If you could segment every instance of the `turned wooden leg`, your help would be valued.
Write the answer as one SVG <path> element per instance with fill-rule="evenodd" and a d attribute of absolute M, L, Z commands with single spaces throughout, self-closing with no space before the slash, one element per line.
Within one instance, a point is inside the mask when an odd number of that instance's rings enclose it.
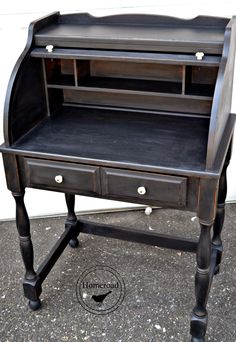
<path fill-rule="evenodd" d="M 190 332 L 192 337 L 190 342 L 201 342 L 205 341 L 204 337 L 206 332 L 207 322 L 207 314 L 206 305 L 207 303 L 210 284 L 210 267 L 212 247 L 210 229 L 211 231 L 211 225 L 200 224 L 201 228 L 200 238 L 199 239 L 197 253 L 197 269 L 195 279 L 195 290 L 196 304 L 193 310 L 191 320 L 191 330 Z"/>
<path fill-rule="evenodd" d="M 29 305 L 31 309 L 35 310 L 39 308 L 41 304 L 39 297 L 41 293 L 41 286 L 38 282 L 37 276 L 33 266 L 34 258 L 33 247 L 31 239 L 30 230 L 30 225 L 28 215 L 24 203 L 24 193 L 13 193 L 14 198 L 16 202 L 16 224 L 19 236 L 20 247 L 21 253 L 25 268 L 26 272 L 25 271 L 25 276 L 23 281 L 23 285 L 25 297 L 29 299 Z"/>
<path fill-rule="evenodd" d="M 215 275 L 219 272 L 222 255 L 223 250 L 223 246 L 221 238 L 221 234 L 224 222 L 225 212 L 225 202 L 227 191 L 227 183 L 226 172 L 228 164 L 229 163 L 225 163 L 220 179 L 219 184 L 218 198 L 216 216 L 215 221 L 213 227 L 213 232 L 212 243 L 214 250 L 215 248 L 217 253 L 216 256 L 216 264 L 214 272 Z"/>
<path fill-rule="evenodd" d="M 77 218 L 74 211 L 75 199 L 75 195 L 69 194 L 65 194 L 66 204 L 67 204 L 68 214 L 66 219 L 65 226 L 66 229 L 71 227 L 72 226 L 77 224 Z M 73 248 L 75 248 L 79 246 L 79 242 L 77 237 L 76 236 L 69 241 L 69 245 Z"/>

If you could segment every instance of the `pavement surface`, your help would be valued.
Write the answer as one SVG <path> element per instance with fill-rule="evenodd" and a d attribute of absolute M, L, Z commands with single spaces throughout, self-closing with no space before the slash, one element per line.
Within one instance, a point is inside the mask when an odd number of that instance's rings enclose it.
<path fill-rule="evenodd" d="M 72 249 L 68 245 L 43 284 L 42 308 L 34 312 L 30 310 L 23 295 L 21 282 L 24 270 L 19 250 L 17 234 L 14 221 L 0 222 L 0 342 L 13 341 L 54 341 L 123 342 L 129 341 L 142 342 L 189 342 L 189 326 L 190 314 L 194 304 L 194 287 L 195 255 L 152 246 L 84 234 L 79 236 L 80 244 L 79 249 Z M 236 342 L 236 265 L 235 261 L 236 249 L 236 204 L 227 204 L 226 209 L 225 228 L 223 232 L 224 254 L 220 273 L 214 278 L 208 303 L 209 320 L 207 334 L 207 341 L 228 342 Z M 110 266 L 117 271 L 125 283 L 125 293 L 123 301 L 116 310 L 105 315 L 100 315 L 89 312 L 77 299 L 78 280 L 84 271 L 96 265 Z M 89 215 L 85 218 L 95 221 L 153 231 L 197 238 L 199 232 L 198 221 L 193 213 L 170 210 L 155 209 L 150 216 L 146 216 L 143 210 Z M 31 219 L 31 229 L 35 252 L 35 267 L 39 265 L 64 229 L 64 217 L 53 217 L 55 218 Z"/>

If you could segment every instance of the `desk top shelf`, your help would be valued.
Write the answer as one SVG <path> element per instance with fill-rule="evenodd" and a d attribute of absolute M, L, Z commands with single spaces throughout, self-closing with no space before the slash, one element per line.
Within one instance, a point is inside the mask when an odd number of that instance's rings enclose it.
<path fill-rule="evenodd" d="M 225 27 L 229 21 L 227 18 L 214 18 L 201 16 L 191 20 L 183 20 L 176 18 L 160 16 L 144 15 L 119 15 L 100 18 L 91 16 L 86 14 L 60 16 L 58 20 L 35 34 L 35 42 L 37 46 L 44 46 L 48 44 L 52 44 L 58 47 L 78 47 L 108 49 L 136 50 L 149 51 L 196 52 L 196 47 L 212 54 L 222 54 Z"/>

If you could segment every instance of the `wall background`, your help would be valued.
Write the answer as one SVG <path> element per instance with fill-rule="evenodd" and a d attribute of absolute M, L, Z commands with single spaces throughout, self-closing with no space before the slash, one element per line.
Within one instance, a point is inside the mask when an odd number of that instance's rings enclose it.
<path fill-rule="evenodd" d="M 88 0 L 84 3 L 76 1 L 69 0 L 61 2 L 55 0 L 44 2 L 22 1 L 18 2 L 10 0 L 4 3 L 3 0 L 0 5 L 0 43 L 1 49 L 0 66 L 0 143 L 3 143 L 3 119 L 2 121 L 4 101 L 8 80 L 17 58 L 22 51 L 26 42 L 27 36 L 27 29 L 30 22 L 48 13 L 59 10 L 61 13 L 80 12 L 90 12 L 91 14 L 99 16 L 120 13 L 141 13 L 160 14 L 180 17 L 185 18 L 190 18 L 200 15 L 206 15 L 231 17 L 236 14 L 236 0 L 215 1 L 159 0 L 116 0 L 112 1 L 100 0 L 99 2 L 94 0 Z M 66 210 L 63 194 L 43 191 L 31 189 L 27 189 L 25 198 L 28 211 L 30 216 L 50 215 L 64 213 Z M 77 196 L 76 203 L 76 211 L 82 211 L 116 209 L 134 206 L 131 204 Z M 15 212 L 14 200 L 6 187 L 4 172 L 1 158 L 0 163 L 0 219 L 14 218 Z M 228 190 L 227 201 L 236 201 L 236 156 L 236 138 L 234 141 L 233 152 L 231 163 L 228 169 Z M 234 89 L 232 108 L 232 112 L 236 113 L 236 85 Z"/>

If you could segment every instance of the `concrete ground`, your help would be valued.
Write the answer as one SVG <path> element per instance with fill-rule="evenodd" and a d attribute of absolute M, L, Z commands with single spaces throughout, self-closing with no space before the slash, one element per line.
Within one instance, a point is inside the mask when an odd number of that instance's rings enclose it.
<path fill-rule="evenodd" d="M 80 249 L 66 248 L 64 252 L 43 284 L 42 301 L 42 308 L 34 313 L 29 308 L 22 292 L 21 279 L 24 271 L 18 246 L 18 240 L 14 222 L 0 222 L 0 342 L 13 341 L 61 341 L 124 342 L 128 341 L 143 342 L 183 342 L 188 341 L 189 323 L 190 313 L 194 304 L 194 283 L 195 255 L 141 244 L 89 235 L 80 234 Z M 208 305 L 209 318 L 208 331 L 208 341 L 236 342 L 236 289 L 235 285 L 236 275 L 235 257 L 236 253 L 236 205 L 228 204 L 226 210 L 225 228 L 223 234 L 225 251 L 220 274 L 214 279 Z M 113 312 L 106 315 L 95 315 L 85 310 L 79 303 L 76 296 L 76 283 L 82 272 L 95 265 L 104 265 L 113 267 L 122 277 L 125 283 L 126 293 L 122 304 Z M 150 216 L 146 216 L 143 210 L 117 213 L 86 215 L 86 218 L 96 221 L 161 232 L 175 233 L 183 236 L 196 237 L 199 232 L 197 220 L 192 213 L 169 210 L 156 209 Z M 31 220 L 32 237 L 35 248 L 35 263 L 37 267 L 64 229 L 64 217 L 51 218 Z"/>

